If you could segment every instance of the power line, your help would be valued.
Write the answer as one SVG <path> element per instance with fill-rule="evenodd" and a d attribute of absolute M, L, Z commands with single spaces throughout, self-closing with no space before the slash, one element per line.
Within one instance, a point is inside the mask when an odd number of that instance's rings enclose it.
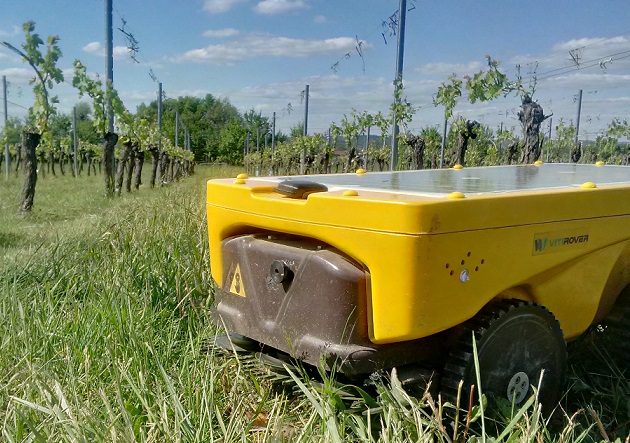
<path fill-rule="evenodd" d="M 628 57 L 626 54 L 630 54 L 630 50 L 625 50 L 614 54 L 610 54 L 587 61 L 577 65 L 560 68 L 555 69 L 547 72 L 529 77 L 526 79 L 535 79 L 541 80 L 565 74 L 573 71 L 596 66 L 599 66 L 601 61 L 612 58 L 612 62 L 613 61 Z M 618 56 L 622 56 L 625 55 L 624 57 L 616 57 Z"/>
<path fill-rule="evenodd" d="M 30 109 L 9 100 L 7 100 L 7 104 L 12 104 L 10 105 L 16 106 L 23 109 L 28 111 Z M 4 101 L 5 100 L 1 97 L 0 96 L 0 101 Z"/>
<path fill-rule="evenodd" d="M 135 62 L 144 64 L 148 69 L 148 74 L 152 81 L 156 83 L 160 82 L 155 73 L 152 67 L 144 57 L 140 51 L 139 44 L 134 35 L 133 30 L 128 26 L 126 21 L 118 9 L 115 4 L 113 6 L 122 23 L 122 28 L 118 28 L 125 36 L 127 48 L 130 52 L 130 56 Z M 125 30 L 126 25 L 129 31 Z"/>

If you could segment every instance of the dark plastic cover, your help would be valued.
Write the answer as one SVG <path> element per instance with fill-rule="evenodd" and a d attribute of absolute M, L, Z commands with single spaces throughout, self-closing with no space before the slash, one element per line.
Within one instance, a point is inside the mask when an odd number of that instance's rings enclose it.
<path fill-rule="evenodd" d="M 275 192 L 282 194 L 290 198 L 299 199 L 305 199 L 309 194 L 317 192 L 325 192 L 329 189 L 324 185 L 318 182 L 306 181 L 283 180 L 275 189 Z"/>

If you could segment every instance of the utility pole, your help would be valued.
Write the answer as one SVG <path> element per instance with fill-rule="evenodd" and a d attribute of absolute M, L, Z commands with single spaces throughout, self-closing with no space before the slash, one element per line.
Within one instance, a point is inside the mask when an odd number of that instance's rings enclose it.
<path fill-rule="evenodd" d="M 113 88 L 113 35 L 112 12 L 112 0 L 105 0 L 105 24 L 106 56 L 106 88 Z M 111 94 L 107 94 L 107 105 L 108 132 L 113 133 L 114 131 L 114 113 L 111 98 Z"/>
<path fill-rule="evenodd" d="M 76 105 L 73 109 L 73 138 L 74 156 L 74 160 L 73 164 L 74 168 L 74 178 L 78 177 L 78 137 L 77 126 Z"/>
<path fill-rule="evenodd" d="M 307 84 L 305 88 L 305 109 L 304 120 L 303 135 L 306 136 L 308 135 L 308 128 L 309 94 L 309 85 Z M 304 174 L 305 170 L 306 152 L 304 147 L 301 155 L 300 170 L 300 174 Z"/>
<path fill-rule="evenodd" d="M 276 112 L 273 112 L 272 123 L 272 145 L 271 147 L 272 151 L 272 155 L 275 151 L 276 135 Z"/>
<path fill-rule="evenodd" d="M 575 145 L 575 149 L 580 149 L 579 144 L 579 136 L 580 118 L 581 114 L 582 96 L 583 92 L 581 88 L 579 91 L 578 98 L 577 116 L 576 123 Z"/>
<path fill-rule="evenodd" d="M 396 88 L 402 88 L 403 67 L 404 49 L 405 22 L 406 20 L 406 0 L 400 0 L 399 12 L 398 33 L 397 59 L 396 66 Z M 398 123 L 398 117 L 394 110 L 393 115 L 391 150 L 390 170 L 395 170 L 397 165 L 398 151 L 398 136 L 399 132 Z"/>
<path fill-rule="evenodd" d="M 158 114 L 158 151 L 161 156 L 162 148 L 162 84 L 160 81 L 158 84 L 158 96 L 157 100 Z"/>
<path fill-rule="evenodd" d="M 7 92 L 7 85 L 6 76 L 3 76 L 3 88 L 4 110 L 4 128 L 6 132 L 8 120 Z M 6 143 L 4 147 L 5 163 L 6 180 L 10 179 L 9 178 L 10 170 L 10 156 L 8 143 Z"/>
<path fill-rule="evenodd" d="M 304 125 L 304 129 L 303 134 L 304 136 L 308 135 L 308 123 L 309 103 L 309 86 L 308 83 L 305 87 L 305 108 Z"/>

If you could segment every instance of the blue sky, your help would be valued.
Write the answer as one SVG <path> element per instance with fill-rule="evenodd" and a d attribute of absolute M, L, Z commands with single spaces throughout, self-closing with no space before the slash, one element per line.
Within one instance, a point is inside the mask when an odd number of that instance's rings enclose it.
<path fill-rule="evenodd" d="M 127 107 L 134 112 L 138 104 L 155 99 L 158 86 L 149 73 L 162 83 L 167 97 L 211 94 L 229 99 L 242 113 L 252 108 L 269 117 L 276 111 L 278 128 L 286 132 L 304 116 L 301 94 L 306 84 L 310 85 L 309 133 L 326 131 L 332 121 L 337 123 L 354 109 L 374 113 L 387 110 L 392 96 L 397 39 L 382 25 L 398 10 L 399 0 L 187 0 L 181 2 L 162 0 L 114 0 L 114 83 Z M 554 127 L 561 118 L 568 122 L 577 116 L 576 94 L 583 89 L 581 137 L 592 139 L 615 117 L 629 118 L 630 108 L 630 1 L 626 0 L 527 0 L 440 0 L 408 0 L 404 73 L 405 95 L 418 110 L 410 127 L 412 132 L 429 125 L 441 125 L 444 111 L 431 105 L 437 87 L 452 73 L 471 74 L 483 68 L 485 54 L 502 62 L 501 68 L 513 78 L 518 64 L 525 78 L 534 69 L 539 79 L 534 97 L 553 118 Z M 63 58 L 60 65 L 71 83 L 73 59 L 81 59 L 90 72 L 104 74 L 104 0 L 22 0 L 4 8 L 0 20 L 0 40 L 19 46 L 23 40 L 21 24 L 32 19 L 40 36 L 59 35 Z M 34 75 L 20 59 L 2 46 L 0 50 L 0 75 L 6 75 L 9 82 L 9 116 L 23 116 L 32 102 L 28 80 Z M 502 124 L 520 131 L 516 115 L 520 102 L 515 96 L 490 102 L 458 105 L 454 113 L 495 126 Z M 61 101 L 59 110 L 66 113 L 80 100 L 75 90 L 67 84 L 54 88 Z M 137 64 L 129 55 L 121 28 L 138 40 Z M 357 41 L 361 41 L 362 57 L 356 52 Z"/>

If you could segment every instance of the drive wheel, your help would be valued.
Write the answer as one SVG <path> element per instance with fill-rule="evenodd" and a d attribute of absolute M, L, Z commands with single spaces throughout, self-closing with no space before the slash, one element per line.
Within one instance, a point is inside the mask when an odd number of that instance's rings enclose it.
<path fill-rule="evenodd" d="M 455 402 L 460 381 L 463 380 L 462 397 L 466 399 L 460 406 L 466 408 L 471 385 L 477 385 L 472 339 L 474 332 L 477 349 L 482 392 L 491 400 L 503 399 L 516 405 L 523 404 L 533 393 L 532 385 L 540 388 L 538 394 L 538 401 L 543 404 L 543 412 L 550 413 L 555 408 L 562 388 L 567 367 L 567 353 L 562 331 L 555 317 L 544 307 L 532 303 L 516 300 L 502 300 L 485 308 L 476 316 L 465 324 L 465 330 L 452 349 L 445 365 L 442 382 L 442 392 L 446 400 Z M 540 375 L 544 371 L 543 379 L 540 384 Z"/>

